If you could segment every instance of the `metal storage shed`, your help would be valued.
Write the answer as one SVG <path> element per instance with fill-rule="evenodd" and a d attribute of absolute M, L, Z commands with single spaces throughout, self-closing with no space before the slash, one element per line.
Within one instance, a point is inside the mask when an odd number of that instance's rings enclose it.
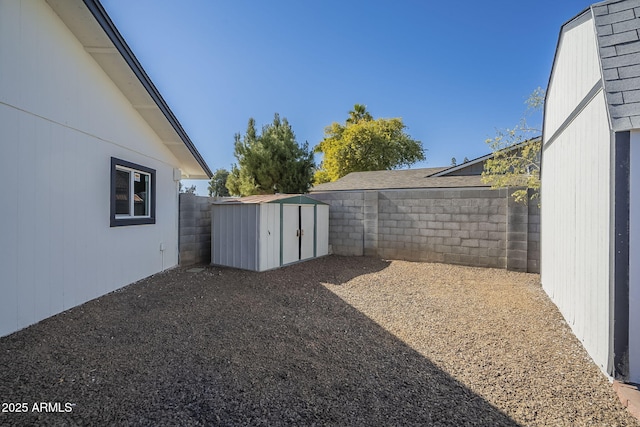
<path fill-rule="evenodd" d="M 276 195 L 252 196 L 236 199 L 217 201 L 212 204 L 212 264 L 256 271 L 263 271 L 328 254 L 328 228 L 329 206 L 324 203 L 303 195 L 278 194 Z"/>

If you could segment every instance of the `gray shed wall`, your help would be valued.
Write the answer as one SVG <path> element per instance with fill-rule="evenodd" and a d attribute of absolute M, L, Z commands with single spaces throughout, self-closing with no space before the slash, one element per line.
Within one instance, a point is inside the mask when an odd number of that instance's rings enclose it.
<path fill-rule="evenodd" d="M 518 271 L 539 272 L 539 212 L 537 207 L 516 204 L 506 190 L 480 189 L 431 189 L 348 191 L 313 193 L 309 196 L 330 204 L 329 219 L 329 241 L 334 254 L 378 256 L 384 258 L 448 263 L 475 266 L 505 268 Z"/>
<path fill-rule="evenodd" d="M 214 264 L 256 271 L 260 268 L 258 264 L 259 242 L 258 234 L 259 230 L 260 205 L 254 204 L 231 204 L 227 205 L 212 205 L 211 263 Z"/>

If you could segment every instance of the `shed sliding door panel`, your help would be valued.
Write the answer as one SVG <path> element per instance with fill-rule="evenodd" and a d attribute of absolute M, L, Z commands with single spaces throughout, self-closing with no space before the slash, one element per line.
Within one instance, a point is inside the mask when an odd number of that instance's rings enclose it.
<path fill-rule="evenodd" d="M 296 205 L 283 205 L 282 226 L 282 264 L 288 264 L 299 260 L 299 226 L 299 207 Z"/>
<path fill-rule="evenodd" d="M 329 241 L 328 232 L 328 217 L 329 207 L 326 205 L 317 205 L 316 210 L 316 256 L 323 256 L 329 254 L 328 245 L 328 239 Z"/>
<path fill-rule="evenodd" d="M 278 267 L 280 262 L 280 206 L 277 204 L 263 204 L 260 210 L 260 225 L 259 260 L 259 271 L 262 271 Z"/>
<path fill-rule="evenodd" d="M 302 260 L 314 257 L 314 226 L 315 222 L 313 206 L 299 205 L 283 205 L 282 242 L 283 265 Z"/>
<path fill-rule="evenodd" d="M 314 214 L 314 207 L 309 205 L 300 206 L 300 240 L 299 244 L 300 250 L 300 260 L 308 259 L 314 257 L 314 225 L 315 221 Z"/>

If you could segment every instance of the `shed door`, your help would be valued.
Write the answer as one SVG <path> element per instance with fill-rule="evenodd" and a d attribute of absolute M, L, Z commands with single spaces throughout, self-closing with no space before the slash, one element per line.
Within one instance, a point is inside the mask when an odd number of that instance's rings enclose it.
<path fill-rule="evenodd" d="M 283 205 L 282 236 L 282 252 L 283 256 L 282 260 L 283 264 L 288 264 L 299 260 L 299 230 L 299 206 L 295 205 Z"/>
<path fill-rule="evenodd" d="M 301 231 L 300 242 L 300 260 L 311 258 L 314 256 L 314 207 L 311 205 L 302 205 L 300 208 L 300 227 Z"/>
<path fill-rule="evenodd" d="M 283 260 L 283 264 L 287 264 L 301 260 L 312 258 L 314 254 L 314 210 L 313 206 L 299 205 L 283 205 L 282 246 Z"/>

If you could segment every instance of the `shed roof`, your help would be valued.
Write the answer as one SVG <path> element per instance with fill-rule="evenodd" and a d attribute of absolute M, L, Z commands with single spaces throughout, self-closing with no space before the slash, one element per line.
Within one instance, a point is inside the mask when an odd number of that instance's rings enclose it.
<path fill-rule="evenodd" d="M 640 27 L 640 0 L 606 0 L 592 5 L 564 24 L 561 29 L 561 35 L 578 24 L 592 18 L 594 23 L 601 69 L 602 81 L 605 93 L 612 130 L 617 131 L 623 131 L 640 128 L 640 35 L 638 31 Z"/>
<path fill-rule="evenodd" d="M 156 133 L 163 143 L 179 161 L 184 177 L 193 178 L 210 178 L 212 174 L 208 166 L 157 89 L 148 76 L 104 9 L 99 0 L 46 0 L 49 5 L 61 19 L 83 46 L 120 90 L 142 117 Z"/>
<path fill-rule="evenodd" d="M 235 198 L 227 198 L 214 201 L 213 204 L 219 205 L 242 204 L 284 203 L 293 204 L 325 204 L 325 203 L 300 194 L 270 194 L 268 195 L 258 195 Z"/>

